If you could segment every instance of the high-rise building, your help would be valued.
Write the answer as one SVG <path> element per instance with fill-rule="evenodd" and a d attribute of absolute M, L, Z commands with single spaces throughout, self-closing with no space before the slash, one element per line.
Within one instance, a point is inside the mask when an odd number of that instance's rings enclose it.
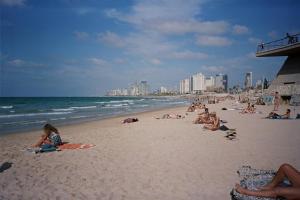
<path fill-rule="evenodd" d="M 215 83 L 215 78 L 212 76 L 208 77 L 206 77 L 205 80 L 205 89 L 208 91 L 210 91 L 214 89 Z"/>
<path fill-rule="evenodd" d="M 148 86 L 147 81 L 141 81 L 139 85 L 138 83 L 138 95 L 140 95 L 145 96 L 149 94 L 149 89 L 150 91 L 149 84 Z"/>
<path fill-rule="evenodd" d="M 244 84 L 245 88 L 251 88 L 252 86 L 252 72 L 247 72 L 245 76 L 245 80 Z"/>
<path fill-rule="evenodd" d="M 226 75 L 222 74 L 217 74 L 215 78 L 215 88 L 219 91 L 226 91 L 227 93 L 228 87 L 228 76 L 225 74 Z"/>
<path fill-rule="evenodd" d="M 180 81 L 180 94 L 187 94 L 191 92 L 191 80 L 190 78 L 186 78 L 186 79 Z"/>
<path fill-rule="evenodd" d="M 167 88 L 162 86 L 161 86 L 159 91 L 161 94 L 166 93 L 168 92 Z"/>
<path fill-rule="evenodd" d="M 191 77 L 192 81 L 191 80 L 192 85 L 191 90 L 193 93 L 200 93 L 206 89 L 205 86 L 205 77 L 202 73 L 198 73 L 196 74 Z"/>

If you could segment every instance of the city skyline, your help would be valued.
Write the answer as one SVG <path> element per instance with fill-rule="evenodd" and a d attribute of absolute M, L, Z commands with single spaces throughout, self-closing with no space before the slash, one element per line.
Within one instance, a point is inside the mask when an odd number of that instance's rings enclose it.
<path fill-rule="evenodd" d="M 271 41 L 284 37 L 287 32 L 292 34 L 300 31 L 300 22 L 296 20 L 300 17 L 300 2 L 291 0 L 285 1 L 251 1 L 243 2 L 232 0 L 224 2 L 215 0 L 176 0 L 130 1 L 60 0 L 47 1 L 27 0 L 0 0 L 1 18 L 1 38 L 0 61 L 1 66 L 0 87 L 0 96 L 102 96 L 109 90 L 129 83 L 137 79 L 151 81 L 153 88 L 166 87 L 172 87 L 178 84 L 178 80 L 201 71 L 207 76 L 213 76 L 220 73 L 227 74 L 230 78 L 229 87 L 239 84 L 244 85 L 245 72 L 253 71 L 252 84 L 264 76 L 269 80 L 274 79 L 285 58 L 281 57 L 263 58 L 256 58 L 255 53 L 258 43 Z"/>

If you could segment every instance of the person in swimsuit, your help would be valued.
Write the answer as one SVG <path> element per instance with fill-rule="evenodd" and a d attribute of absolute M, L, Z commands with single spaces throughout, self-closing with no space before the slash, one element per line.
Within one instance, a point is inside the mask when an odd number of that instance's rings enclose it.
<path fill-rule="evenodd" d="M 210 120 L 208 108 L 205 108 L 205 111 L 201 113 L 198 114 L 198 116 L 194 122 L 194 124 L 196 124 L 209 123 Z"/>
<path fill-rule="evenodd" d="M 296 200 L 300 199 L 300 172 L 295 169 L 295 168 L 288 164 L 285 164 L 281 165 L 275 176 L 271 182 L 265 186 L 256 190 L 251 190 L 244 188 L 238 184 L 236 184 L 236 191 L 242 194 L 251 196 L 276 198 L 277 197 L 284 197 L 285 199 L 292 200 Z M 292 186 L 288 187 L 283 187 L 279 185 L 286 179 L 288 179 Z"/>
<path fill-rule="evenodd" d="M 62 141 L 59 132 L 55 127 L 50 124 L 45 124 L 43 128 L 44 133 L 41 137 L 36 144 L 33 145 L 33 147 L 39 147 L 43 149 L 51 148 L 52 147 L 56 147 L 62 144 Z"/>
<path fill-rule="evenodd" d="M 287 109 L 285 114 L 281 115 L 278 114 L 274 112 L 269 113 L 269 116 L 268 114 L 267 118 L 274 119 L 289 119 L 290 118 L 290 114 L 291 110 L 289 109 Z"/>
<path fill-rule="evenodd" d="M 215 131 L 219 129 L 220 127 L 220 121 L 219 116 L 218 118 L 215 112 L 214 112 L 210 114 L 210 124 L 203 125 L 205 126 L 202 128 L 207 129 L 213 131 Z"/>
<path fill-rule="evenodd" d="M 275 92 L 274 99 L 274 111 L 277 111 L 279 109 L 280 99 L 278 92 Z"/>

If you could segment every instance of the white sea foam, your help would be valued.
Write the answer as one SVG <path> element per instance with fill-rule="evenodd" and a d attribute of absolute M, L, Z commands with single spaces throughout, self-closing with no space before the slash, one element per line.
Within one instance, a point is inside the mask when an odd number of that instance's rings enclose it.
<path fill-rule="evenodd" d="M 120 103 L 127 102 L 125 103 L 134 102 L 134 100 L 123 100 L 115 101 L 117 100 L 113 100 L 109 102 L 112 103 Z"/>
<path fill-rule="evenodd" d="M 69 117 L 73 119 L 86 118 L 88 116 L 72 116 L 74 117 Z"/>
<path fill-rule="evenodd" d="M 0 106 L 2 109 L 12 109 L 14 107 L 12 106 Z"/>
<path fill-rule="evenodd" d="M 52 112 L 50 113 L 34 113 L 18 114 L 2 115 L 0 115 L 0 118 L 6 118 L 21 117 L 30 117 L 34 116 L 49 115 L 58 115 L 69 114 L 73 112 Z"/>
<path fill-rule="evenodd" d="M 56 112 L 59 111 L 57 112 L 62 111 L 72 111 L 75 109 L 71 108 L 59 108 L 55 109 L 51 109 Z"/>
<path fill-rule="evenodd" d="M 55 118 L 49 119 L 53 121 L 60 120 L 65 120 L 67 118 L 63 117 L 61 118 Z"/>
<path fill-rule="evenodd" d="M 92 109 L 98 107 L 96 106 L 79 106 L 75 107 L 70 107 L 70 109 Z"/>

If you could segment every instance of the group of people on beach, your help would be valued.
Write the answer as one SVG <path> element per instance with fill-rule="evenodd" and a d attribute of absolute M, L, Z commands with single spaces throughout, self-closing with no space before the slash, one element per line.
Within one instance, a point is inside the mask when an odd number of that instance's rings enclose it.
<path fill-rule="evenodd" d="M 251 196 L 276 198 L 277 197 L 283 197 L 287 199 L 300 199 L 300 172 L 290 165 L 288 164 L 283 164 L 278 170 L 271 182 L 263 187 L 256 190 L 252 190 L 245 188 L 238 184 L 236 184 L 235 189 L 238 193 L 245 195 Z M 199 114 L 194 122 L 196 124 L 204 124 L 204 128 L 210 130 L 215 131 L 220 129 L 220 119 L 215 112 L 210 112 L 206 105 L 199 102 L 193 102 L 188 108 L 187 112 L 194 112 L 201 109 L 205 110 Z M 62 144 L 62 140 L 58 129 L 50 124 L 46 124 L 43 128 L 43 133 L 41 137 L 36 144 L 33 145 L 33 147 L 38 147 L 42 149 L 48 149 L 46 148 L 56 147 Z M 291 109 L 287 109 L 285 114 L 280 115 L 274 112 L 269 113 L 267 118 L 278 119 L 286 119 L 290 118 Z M 181 119 L 185 117 L 177 114 L 165 114 L 161 119 Z M 248 103 L 247 106 L 241 113 L 255 113 L 255 106 Z M 129 123 L 136 122 L 139 120 L 136 118 L 129 118 L 125 120 L 124 119 L 123 123 Z M 281 184 L 284 180 L 287 180 L 291 183 L 291 187 L 282 187 Z M 274 103 L 275 104 L 274 110 L 279 108 L 279 97 L 278 102 L 275 96 Z"/>

